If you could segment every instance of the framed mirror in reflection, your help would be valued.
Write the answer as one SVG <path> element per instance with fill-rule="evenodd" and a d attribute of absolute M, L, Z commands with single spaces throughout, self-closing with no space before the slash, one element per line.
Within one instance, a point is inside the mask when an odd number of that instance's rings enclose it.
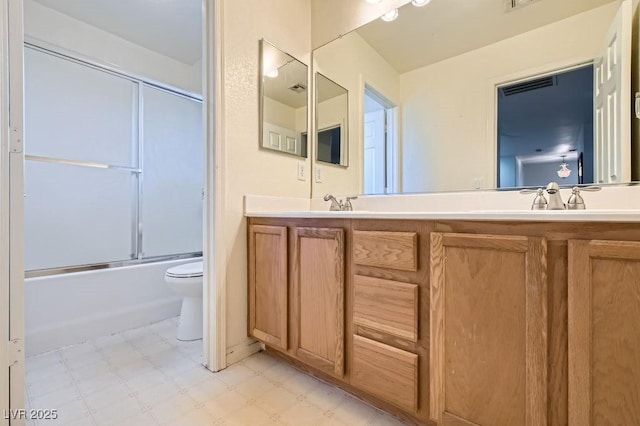
<path fill-rule="evenodd" d="M 316 157 L 317 161 L 345 167 L 348 166 L 348 93 L 346 89 L 320 73 L 316 72 L 315 77 L 316 99 Z"/>
<path fill-rule="evenodd" d="M 407 192 L 426 192 L 542 186 L 553 180 L 561 185 L 627 183 L 638 175 L 638 164 L 632 160 L 631 76 L 633 70 L 631 34 L 635 31 L 632 0 L 537 0 L 511 10 L 495 0 L 457 1 L 434 0 L 421 8 L 409 3 L 399 9 L 395 21 L 377 19 L 313 51 L 313 69 L 343 84 L 358 99 L 349 104 L 349 115 L 359 123 L 350 129 L 352 162 L 350 168 L 360 168 L 341 180 L 337 176 L 332 178 L 353 189 L 354 178 L 361 193 Z M 395 110 L 397 125 L 381 127 L 386 145 L 371 156 L 368 139 L 370 92 L 380 99 L 389 118 Z M 314 196 L 327 191 L 314 183 Z"/>
<path fill-rule="evenodd" d="M 261 130 L 260 147 L 266 149 L 307 158 L 307 140 L 308 126 L 307 120 L 308 90 L 308 67 L 304 64 L 290 55 L 282 51 L 263 39 L 260 43 L 260 120 Z"/>

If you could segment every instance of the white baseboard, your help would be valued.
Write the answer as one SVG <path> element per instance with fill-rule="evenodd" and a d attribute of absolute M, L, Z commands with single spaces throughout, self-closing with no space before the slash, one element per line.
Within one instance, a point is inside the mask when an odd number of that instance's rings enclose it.
<path fill-rule="evenodd" d="M 168 299 L 164 299 L 92 316 L 74 319 L 73 321 L 59 322 L 32 330 L 27 330 L 25 337 L 26 355 L 31 356 L 63 347 L 84 342 L 91 339 L 116 333 L 143 326 L 179 315 L 182 300 L 176 296 Z"/>
<path fill-rule="evenodd" d="M 260 351 L 261 349 L 261 343 L 253 339 L 247 339 L 247 341 L 229 348 L 227 348 L 227 366 L 231 365 L 240 361 Z"/>

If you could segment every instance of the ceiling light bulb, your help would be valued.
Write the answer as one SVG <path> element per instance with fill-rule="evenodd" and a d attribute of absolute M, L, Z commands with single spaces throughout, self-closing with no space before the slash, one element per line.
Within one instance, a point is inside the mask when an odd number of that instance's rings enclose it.
<path fill-rule="evenodd" d="M 411 4 L 417 7 L 421 7 L 426 5 L 430 3 L 431 0 L 412 0 Z"/>
<path fill-rule="evenodd" d="M 388 12 L 381 16 L 381 19 L 386 22 L 390 22 L 396 20 L 399 14 L 398 9 L 395 9 Z"/>
<path fill-rule="evenodd" d="M 278 69 L 276 68 L 271 71 L 265 74 L 265 76 L 270 78 L 274 78 L 278 77 L 279 73 Z"/>
<path fill-rule="evenodd" d="M 364 0 L 368 3 L 371 4 L 375 4 L 380 2 L 382 0 Z"/>

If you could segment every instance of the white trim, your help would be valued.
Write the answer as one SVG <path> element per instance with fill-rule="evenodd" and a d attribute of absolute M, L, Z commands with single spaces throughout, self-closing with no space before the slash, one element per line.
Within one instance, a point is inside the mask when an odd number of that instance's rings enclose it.
<path fill-rule="evenodd" d="M 491 176 L 485 184 L 487 188 L 497 188 L 497 169 L 498 165 L 497 154 L 497 139 L 498 135 L 497 122 L 497 88 L 504 85 L 517 83 L 521 81 L 537 77 L 542 77 L 586 66 L 594 61 L 594 57 L 582 56 L 580 57 L 575 57 L 521 70 L 495 78 L 487 80 L 487 138 L 489 138 L 487 145 L 486 162 L 491 165 Z"/>
<path fill-rule="evenodd" d="M 0 237 L 0 287 L 0 409 L 3 414 L 9 409 L 9 371 L 7 357 L 9 334 L 9 241 L 5 236 L 9 231 L 9 213 L 8 204 L 9 194 L 8 173 L 9 157 L 8 94 L 8 24 L 8 2 L 3 1 L 0 6 L 0 148 Z M 1 414 L 0 419 L 0 426 L 8 426 L 8 420 Z"/>
<path fill-rule="evenodd" d="M 14 141 L 10 154 L 9 165 L 10 181 L 9 196 L 9 218 L 10 226 L 9 241 L 10 305 L 9 312 L 10 318 L 9 339 L 24 339 L 24 195 L 24 154 L 23 150 L 24 142 L 24 97 L 23 74 L 24 48 L 23 25 L 23 0 L 15 0 L 9 3 L 9 64 L 10 90 L 9 94 L 10 112 L 10 142 Z M 20 409 L 25 408 L 25 367 L 24 350 L 17 357 L 18 362 L 10 368 L 10 405 L 12 409 Z M 11 421 L 12 426 L 21 425 L 24 421 Z"/>
<path fill-rule="evenodd" d="M 203 0 L 203 62 L 204 66 L 203 79 L 203 105 L 206 165 L 205 202 L 204 274 L 205 278 L 204 299 L 204 317 L 203 360 L 209 370 L 218 371 L 226 367 L 226 273 L 227 253 L 224 232 L 224 213 L 225 201 L 224 180 L 225 160 L 223 114 L 224 109 L 223 94 L 223 0 Z"/>

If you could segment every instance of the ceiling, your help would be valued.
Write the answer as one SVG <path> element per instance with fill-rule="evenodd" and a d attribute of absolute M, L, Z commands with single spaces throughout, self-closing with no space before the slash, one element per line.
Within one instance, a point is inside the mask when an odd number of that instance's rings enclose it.
<path fill-rule="evenodd" d="M 52 9 L 151 50 L 189 65 L 195 64 L 202 57 L 202 19 L 201 0 L 38 0 L 34 0 L 39 4 Z"/>
<path fill-rule="evenodd" d="M 433 0 L 427 6 L 416 8 L 409 3 L 399 9 L 399 16 L 395 21 L 387 22 L 377 19 L 355 31 L 382 56 L 401 74 L 493 43 L 617 0 L 539 0 L 525 7 L 507 12 L 504 0 Z"/>
<path fill-rule="evenodd" d="M 264 83 L 263 88 L 265 96 L 277 101 L 290 107 L 296 109 L 307 106 L 307 98 L 308 94 L 307 83 L 307 66 L 296 60 L 291 57 L 290 61 L 278 68 L 278 76 L 274 78 L 265 76 L 263 79 Z M 302 91 L 297 92 L 290 88 L 297 85 L 301 85 L 306 88 Z"/>

